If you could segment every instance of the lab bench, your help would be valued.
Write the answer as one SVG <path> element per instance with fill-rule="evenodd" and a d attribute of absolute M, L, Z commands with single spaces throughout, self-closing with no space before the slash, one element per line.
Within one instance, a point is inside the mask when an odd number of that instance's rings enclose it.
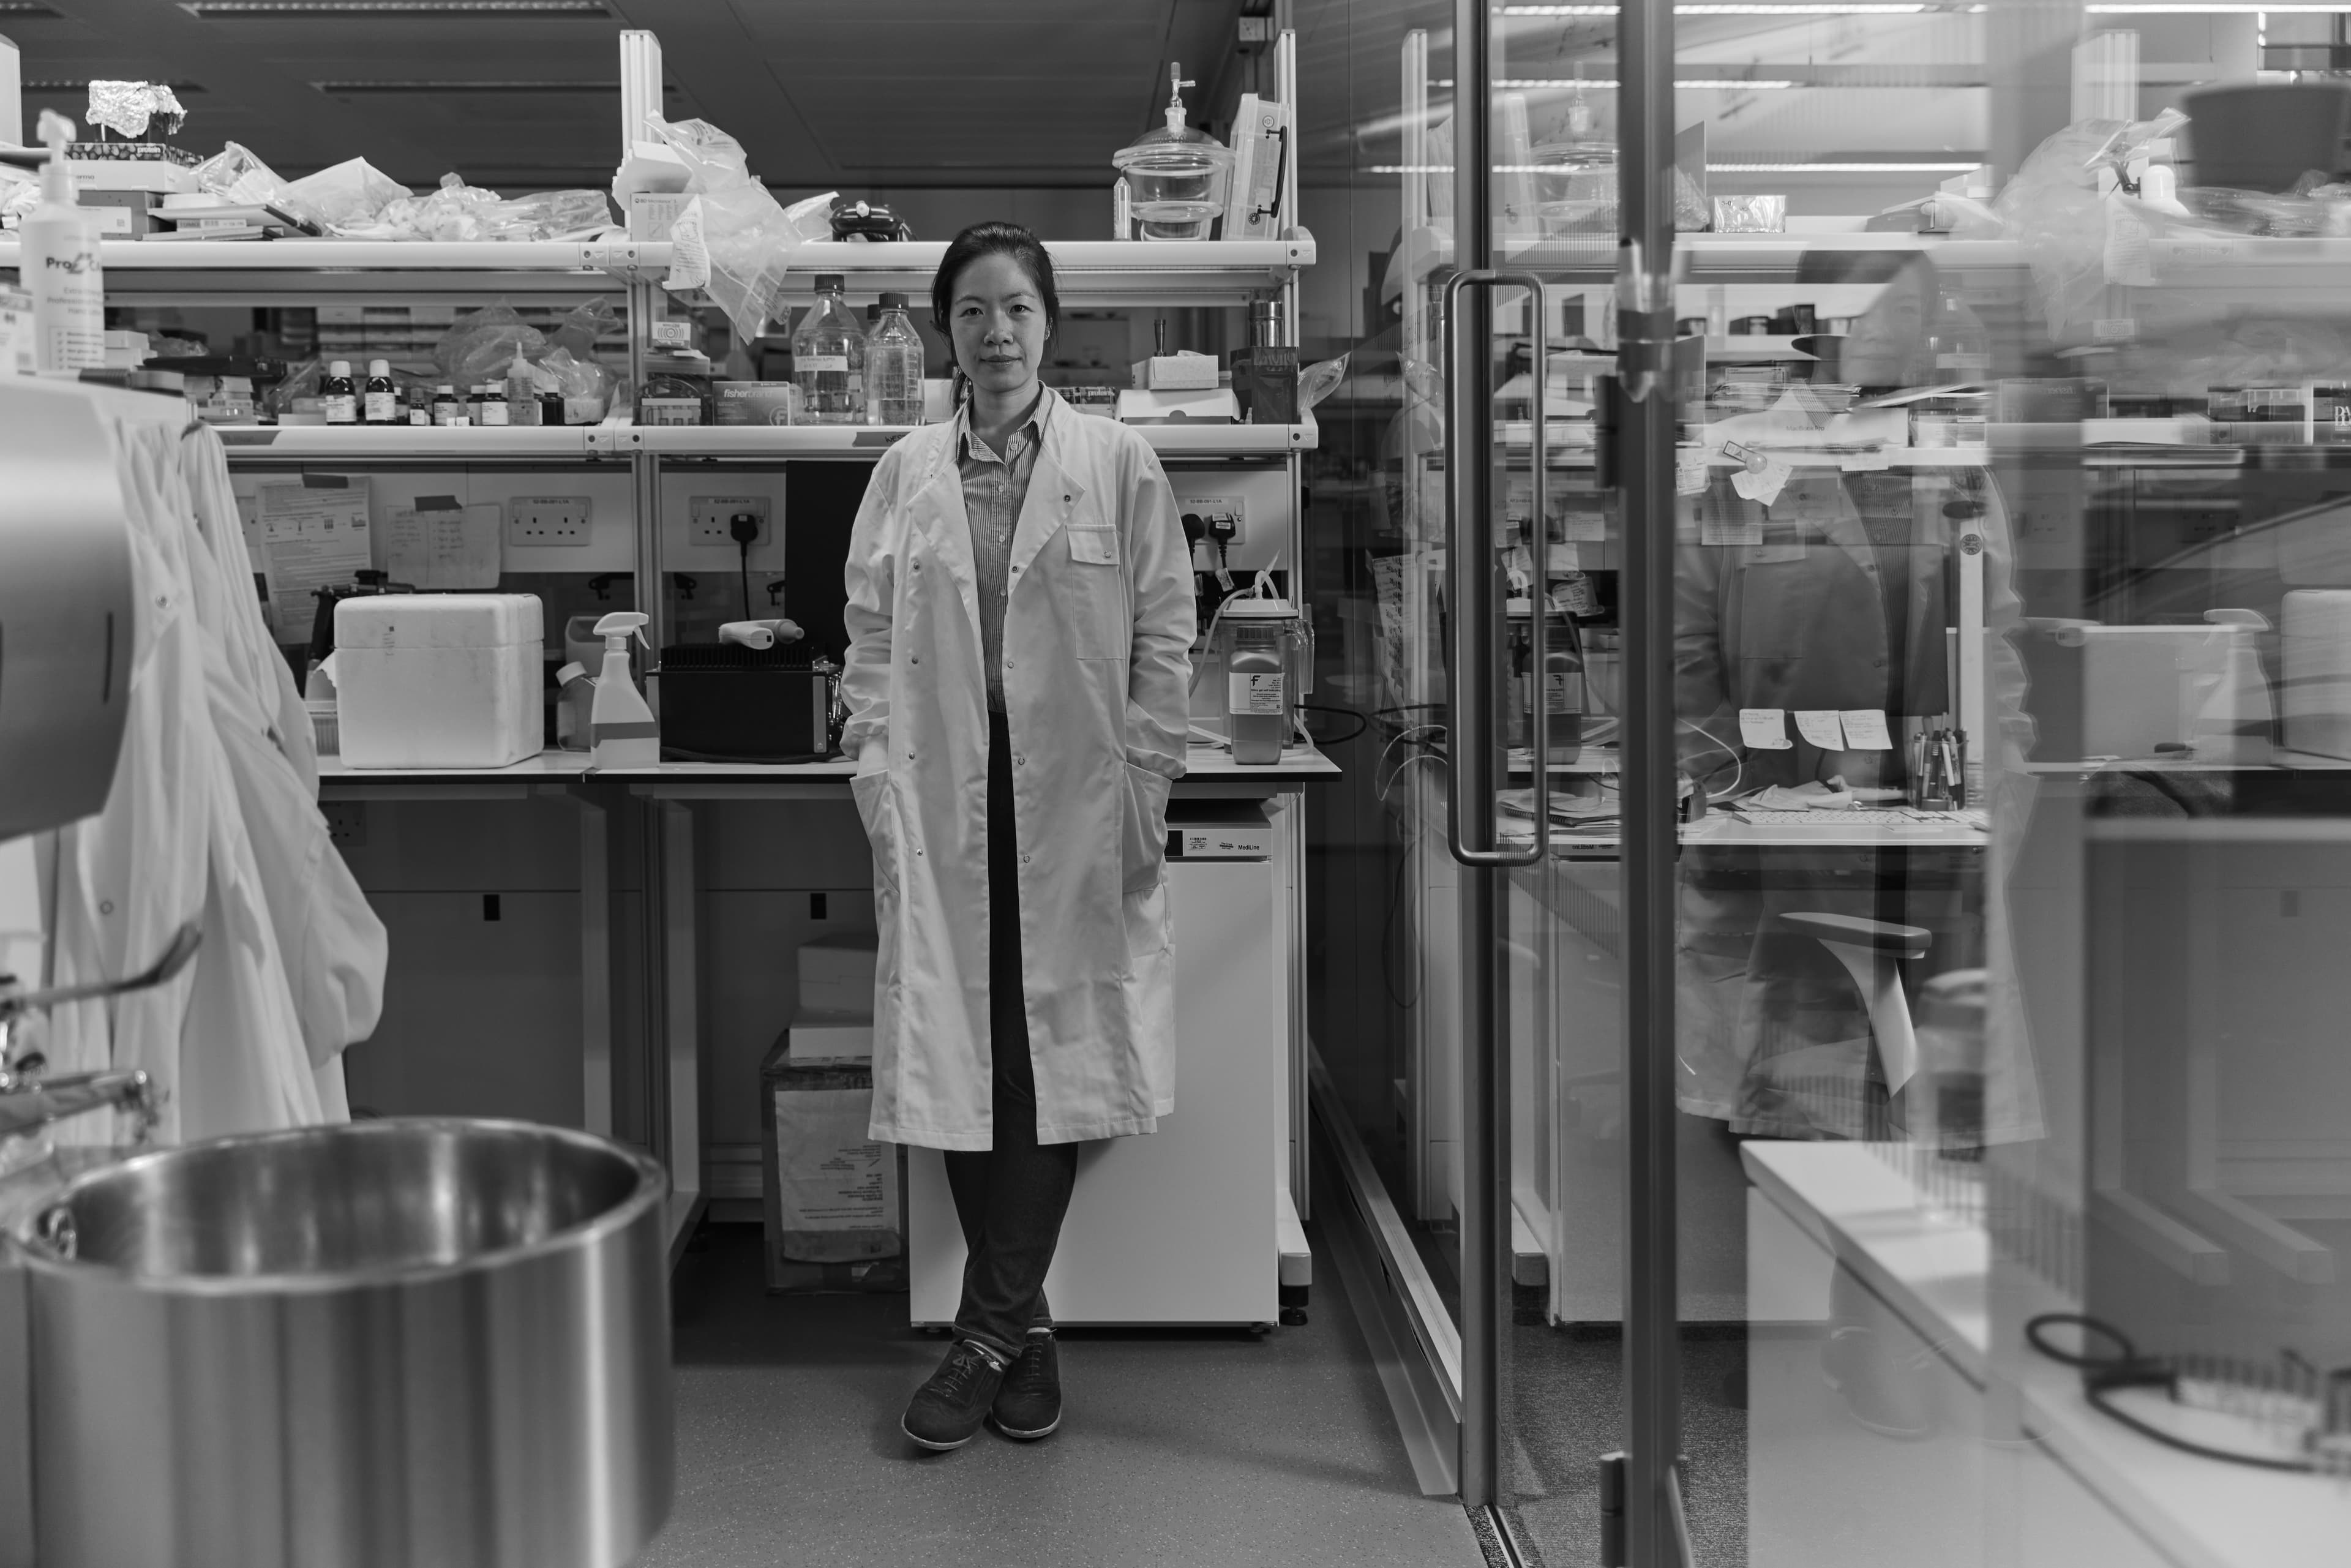
<path fill-rule="evenodd" d="M 550 751 L 501 768 L 352 769 L 335 758 L 321 758 L 321 800 L 331 814 L 341 804 L 570 801 L 579 809 L 576 834 L 580 1040 L 576 1067 L 582 1125 L 608 1135 L 615 1131 L 617 1044 L 628 997 L 639 997 L 646 1026 L 647 1134 L 671 1170 L 670 1227 L 674 1258 L 712 1200 L 757 1197 L 758 1154 L 750 1145 L 714 1148 L 705 1135 L 714 1066 L 706 1035 L 705 978 L 713 965 L 704 917 L 708 838 L 697 809 L 760 804 L 837 805 L 858 861 L 865 844 L 848 810 L 854 764 L 847 759 L 775 765 L 672 762 L 642 768 L 594 769 L 587 753 Z M 1338 777 L 1339 768 L 1311 747 L 1296 746 L 1272 765 L 1243 766 L 1215 747 L 1193 747 L 1170 810 L 1202 801 L 1265 802 L 1276 808 L 1276 904 L 1261 946 L 1277 956 L 1278 1002 L 1288 1021 L 1275 1079 L 1285 1103 L 1275 1195 L 1287 1251 L 1302 1251 L 1288 1202 L 1305 1194 L 1302 1119 L 1304 1103 L 1303 827 L 1298 814 L 1307 785 Z M 641 974 L 617 958 L 629 921 L 622 905 L 622 827 L 632 804 L 647 810 Z"/>

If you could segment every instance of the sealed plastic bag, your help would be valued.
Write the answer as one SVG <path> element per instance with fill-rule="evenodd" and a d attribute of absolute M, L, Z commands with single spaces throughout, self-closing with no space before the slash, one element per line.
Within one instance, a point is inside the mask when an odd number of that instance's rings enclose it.
<path fill-rule="evenodd" d="M 329 233 L 340 233 L 348 226 L 371 224 L 390 203 L 410 197 L 409 190 L 373 167 L 363 158 L 354 158 L 287 183 L 287 190 L 308 203 Z"/>
<path fill-rule="evenodd" d="M 255 154 L 234 141 L 225 142 L 221 152 L 199 164 L 193 173 L 197 189 L 210 193 L 230 204 L 271 204 L 311 225 L 320 225 L 320 215 L 313 205 Z"/>
<path fill-rule="evenodd" d="M 579 188 L 539 193 L 500 202 L 484 209 L 481 214 L 486 238 L 514 241 L 588 239 L 614 227 L 611 209 L 602 192 Z"/>
<path fill-rule="evenodd" d="M 510 364 L 518 350 L 528 360 L 536 360 L 549 351 L 545 335 L 524 323 L 516 310 L 502 301 L 458 319 L 442 335 L 434 350 L 434 360 L 444 381 L 465 387 L 493 380 Z"/>
<path fill-rule="evenodd" d="M 1309 411 L 1336 389 L 1345 376 L 1350 355 L 1343 354 L 1336 359 L 1314 363 L 1304 368 L 1300 373 L 1298 391 L 1298 406 L 1301 412 Z"/>
<path fill-rule="evenodd" d="M 619 382 L 605 367 L 590 359 L 582 361 L 566 349 L 556 348 L 535 366 L 543 377 L 551 377 L 563 396 L 567 425 L 600 423 L 611 404 Z"/>
<path fill-rule="evenodd" d="M 585 361 L 594 361 L 598 339 L 621 335 L 624 329 L 624 320 L 611 301 L 601 296 L 569 310 L 549 340 L 550 350 L 568 350 L 574 358 Z"/>
<path fill-rule="evenodd" d="M 813 234 L 803 225 L 810 203 L 796 204 L 789 213 L 750 173 L 740 143 L 716 127 L 698 120 L 673 123 L 649 115 L 645 128 L 649 138 L 666 149 L 688 172 L 685 189 L 700 197 L 703 246 L 708 269 L 707 292 L 746 341 L 757 336 L 765 320 L 779 313 L 792 254 L 810 237 L 830 236 L 831 193 L 814 200 Z"/>

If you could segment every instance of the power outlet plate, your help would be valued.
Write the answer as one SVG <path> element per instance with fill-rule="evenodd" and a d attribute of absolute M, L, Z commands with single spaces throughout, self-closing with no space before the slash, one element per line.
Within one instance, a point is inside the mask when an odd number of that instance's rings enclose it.
<path fill-rule="evenodd" d="M 737 544 L 730 530 L 731 519 L 739 513 L 753 513 L 758 520 L 757 542 L 765 542 L 769 537 L 769 497 L 758 496 L 694 496 L 690 502 L 689 543 L 733 549 Z"/>
<path fill-rule="evenodd" d="M 1179 496 L 1176 502 L 1179 514 L 1196 516 L 1207 525 L 1222 518 L 1230 520 L 1233 530 L 1227 541 L 1228 547 L 1240 543 L 1246 535 L 1246 500 L 1239 497 Z M 1208 537 L 1215 538 L 1213 530 Z"/>
<path fill-rule="evenodd" d="M 508 545 L 530 548 L 560 547 L 586 547 L 590 539 L 591 500 L 586 497 L 519 497 L 509 502 L 507 538 Z"/>
<path fill-rule="evenodd" d="M 330 841 L 340 849 L 349 850 L 364 846 L 367 841 L 365 810 L 361 802 L 343 801 L 322 803 L 320 810 L 329 830 Z"/>

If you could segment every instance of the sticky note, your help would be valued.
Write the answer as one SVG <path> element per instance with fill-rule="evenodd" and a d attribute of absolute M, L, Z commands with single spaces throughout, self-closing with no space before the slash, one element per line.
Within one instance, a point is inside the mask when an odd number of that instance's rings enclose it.
<path fill-rule="evenodd" d="M 1785 727 L 1785 710 L 1775 708 L 1741 708 L 1739 713 L 1741 739 L 1750 749 L 1792 749 L 1792 742 L 1787 737 Z"/>
<path fill-rule="evenodd" d="M 1792 466 L 1782 459 L 1766 455 L 1761 472 L 1737 471 L 1732 476 L 1734 489 L 1743 498 L 1758 502 L 1767 507 L 1775 502 L 1793 471 Z"/>
<path fill-rule="evenodd" d="M 1848 750 L 1889 750 L 1893 747 L 1884 710 L 1871 709 L 1843 710 L 1839 715 Z"/>
<path fill-rule="evenodd" d="M 1839 712 L 1835 710 L 1796 710 L 1794 715 L 1799 733 L 1805 741 L 1824 750 L 1840 751 L 1846 749 Z"/>

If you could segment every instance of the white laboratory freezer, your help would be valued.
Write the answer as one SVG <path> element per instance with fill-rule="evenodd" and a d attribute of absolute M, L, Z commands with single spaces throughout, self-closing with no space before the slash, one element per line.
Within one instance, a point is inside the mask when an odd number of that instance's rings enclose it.
<path fill-rule="evenodd" d="M 1240 836 L 1239 852 L 1263 842 L 1264 858 L 1169 861 L 1176 970 L 1176 1109 L 1152 1134 L 1092 1143 L 1081 1151 L 1073 1197 L 1046 1290 L 1056 1321 L 1064 1324 L 1273 1324 L 1279 1314 L 1279 1213 L 1287 1207 L 1290 1035 L 1287 954 L 1290 930 L 1278 833 L 1257 804 L 1176 802 L 1170 825 L 1246 810 L 1269 831 Z M 957 1310 L 966 1250 L 938 1151 L 912 1149 L 908 1175 L 911 1321 L 917 1325 L 951 1324 Z"/>

